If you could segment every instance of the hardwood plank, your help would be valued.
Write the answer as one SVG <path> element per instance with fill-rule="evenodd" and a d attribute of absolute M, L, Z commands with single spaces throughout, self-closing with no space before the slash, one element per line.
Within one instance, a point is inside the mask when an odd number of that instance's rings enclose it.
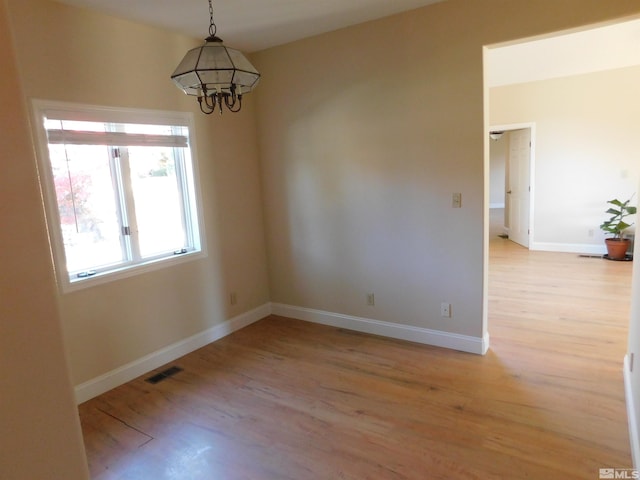
<path fill-rule="evenodd" d="M 409 479 L 598 478 L 599 467 L 631 467 L 622 379 L 622 359 L 625 352 L 629 309 L 631 265 L 564 254 L 530 252 L 504 239 L 492 240 L 490 270 L 490 314 L 491 350 L 485 357 L 374 336 L 272 316 L 174 362 L 185 370 L 153 386 L 139 378 L 79 406 L 93 479 Z"/>
<path fill-rule="evenodd" d="M 93 453 L 88 457 L 91 471 L 98 471 L 107 469 L 114 458 L 117 458 L 137 449 L 153 439 L 152 437 L 117 418 L 95 405 L 80 409 L 80 417 L 82 424 L 86 450 Z"/>

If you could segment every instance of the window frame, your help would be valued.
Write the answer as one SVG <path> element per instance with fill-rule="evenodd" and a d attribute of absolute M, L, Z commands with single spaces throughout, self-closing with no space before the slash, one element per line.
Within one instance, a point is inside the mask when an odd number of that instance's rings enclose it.
<path fill-rule="evenodd" d="M 194 119 L 192 113 L 109 107 L 33 99 L 32 104 L 33 122 L 36 139 L 37 166 L 56 277 L 61 292 L 66 293 L 130 277 L 152 271 L 171 267 L 175 265 L 203 258 L 207 256 L 200 186 L 200 180 L 196 148 Z M 134 260 L 98 271 L 91 276 L 79 277 L 72 277 L 67 270 L 67 263 L 60 216 L 49 155 L 49 140 L 44 121 L 46 117 L 64 120 L 97 122 L 179 126 L 187 128 L 190 162 L 183 157 L 184 174 L 178 174 L 179 188 L 185 192 L 188 204 L 184 206 L 183 212 L 192 227 L 184 230 L 191 241 L 192 250 L 178 254 L 163 254 L 145 259 Z"/>

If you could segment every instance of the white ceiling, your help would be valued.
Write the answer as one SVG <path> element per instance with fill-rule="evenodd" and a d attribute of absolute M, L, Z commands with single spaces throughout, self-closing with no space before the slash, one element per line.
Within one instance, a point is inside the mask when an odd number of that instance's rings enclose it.
<path fill-rule="evenodd" d="M 516 44 L 503 47 L 489 49 L 486 58 L 487 83 L 489 87 L 543 80 L 640 65 L 640 18 L 629 21 Z"/>
<path fill-rule="evenodd" d="M 213 0 L 214 16 L 218 35 L 229 45 L 246 52 L 252 52 L 382 17 L 436 3 L 443 0 Z M 95 10 L 115 16 L 162 27 L 203 39 L 208 36 L 209 20 L 209 9 L 207 0 L 57 0 L 63 3 Z"/>
<path fill-rule="evenodd" d="M 214 14 L 218 35 L 229 45 L 247 52 L 256 51 L 382 17 L 446 0 L 213 0 Z M 487 58 L 487 82 L 489 87 L 547 79 L 624 67 L 640 64 L 640 18 L 621 23 L 488 49 Z M 115 16 L 162 27 L 202 39 L 208 36 L 209 12 L 207 0 L 57 0 L 63 3 L 95 10 Z"/>

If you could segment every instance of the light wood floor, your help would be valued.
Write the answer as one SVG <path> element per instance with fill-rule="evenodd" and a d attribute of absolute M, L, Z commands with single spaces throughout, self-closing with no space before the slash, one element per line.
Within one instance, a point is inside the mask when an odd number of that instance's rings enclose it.
<path fill-rule="evenodd" d="M 273 316 L 172 363 L 185 370 L 155 386 L 138 379 L 79 406 L 90 467 L 94 479 L 270 480 L 345 479 L 597 479 L 599 467 L 631 467 L 621 368 L 626 344 L 631 264 L 584 258 L 569 254 L 530 252 L 506 240 L 494 239 L 491 246 L 490 293 L 491 350 L 485 357 L 371 336 Z"/>

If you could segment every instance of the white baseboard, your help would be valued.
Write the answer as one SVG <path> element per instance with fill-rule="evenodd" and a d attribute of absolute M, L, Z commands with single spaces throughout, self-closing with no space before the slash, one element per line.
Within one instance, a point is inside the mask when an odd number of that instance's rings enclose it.
<path fill-rule="evenodd" d="M 487 333 L 484 338 L 464 335 L 399 324 L 305 308 L 281 304 L 273 303 L 272 308 L 273 314 L 326 325 L 409 341 L 483 355 L 487 352 L 489 345 L 489 337 Z"/>
<path fill-rule="evenodd" d="M 482 338 L 375 320 L 281 304 L 272 303 L 261 306 L 190 337 L 165 347 L 143 357 L 76 386 L 75 391 L 76 402 L 80 404 L 86 401 L 162 366 L 272 314 L 284 316 L 301 320 L 424 344 L 484 355 L 489 347 L 489 334 Z"/>
<path fill-rule="evenodd" d="M 629 429 L 630 443 L 633 465 L 634 469 L 640 469 L 640 433 L 638 430 L 638 420 L 634 406 L 635 405 L 632 386 L 631 385 L 631 375 L 629 361 L 629 355 L 627 354 L 624 358 L 623 369 L 626 405 Z"/>
<path fill-rule="evenodd" d="M 600 245 L 588 244 L 568 244 L 544 242 L 532 242 L 529 249 L 533 250 L 555 252 L 574 253 L 592 255 L 602 255 L 606 254 L 606 248 L 604 244 Z"/>
<path fill-rule="evenodd" d="M 75 387 L 76 402 L 79 404 L 114 388 L 150 371 L 228 335 L 257 321 L 271 314 L 271 304 L 266 304 L 255 309 L 240 315 L 197 334 L 156 351 L 143 357 L 81 384 Z"/>
<path fill-rule="evenodd" d="M 505 207 L 505 203 L 490 203 L 489 208 L 492 209 L 504 209 Z"/>

